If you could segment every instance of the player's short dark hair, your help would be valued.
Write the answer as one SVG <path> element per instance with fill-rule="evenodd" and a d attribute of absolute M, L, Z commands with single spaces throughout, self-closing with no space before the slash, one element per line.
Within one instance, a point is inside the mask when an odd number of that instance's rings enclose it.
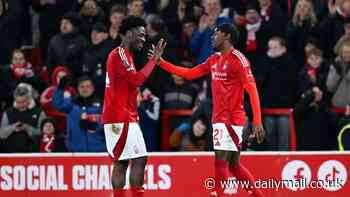
<path fill-rule="evenodd" d="M 120 34 L 125 35 L 126 32 L 136 27 L 143 26 L 141 27 L 146 27 L 146 22 L 142 18 L 134 16 L 128 16 L 123 20 L 119 29 L 119 33 L 122 33 Z"/>
<path fill-rule="evenodd" d="M 233 24 L 228 23 L 224 23 L 222 24 L 217 27 L 217 31 L 219 31 L 230 35 L 230 41 L 232 45 L 235 45 L 237 42 L 239 38 L 239 33 L 237 29 Z"/>

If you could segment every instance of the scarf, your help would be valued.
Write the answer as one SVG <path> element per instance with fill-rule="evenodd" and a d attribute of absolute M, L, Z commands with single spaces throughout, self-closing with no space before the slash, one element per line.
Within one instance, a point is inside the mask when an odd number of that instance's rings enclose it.
<path fill-rule="evenodd" d="M 247 35 L 246 46 L 246 52 L 255 52 L 257 48 L 256 32 L 259 31 L 259 30 L 261 26 L 261 21 L 260 19 L 257 23 L 253 24 L 246 24 Z"/>
<path fill-rule="evenodd" d="M 16 80 L 17 80 L 24 76 L 27 77 L 32 77 L 34 74 L 30 64 L 29 63 L 26 63 L 22 64 L 11 64 L 10 67 L 13 74 Z"/>
<path fill-rule="evenodd" d="M 40 144 L 40 152 L 53 152 L 54 148 L 54 143 L 55 137 L 54 135 L 44 134 L 42 137 Z"/>

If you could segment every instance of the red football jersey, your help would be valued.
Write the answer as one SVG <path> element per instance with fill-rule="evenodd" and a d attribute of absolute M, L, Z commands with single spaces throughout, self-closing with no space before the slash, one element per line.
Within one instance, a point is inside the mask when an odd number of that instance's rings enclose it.
<path fill-rule="evenodd" d="M 103 123 L 133 122 L 138 121 L 137 104 L 137 100 L 138 88 L 145 80 L 149 75 L 153 69 L 156 63 L 156 60 L 150 60 L 141 71 L 137 72 L 135 67 L 131 53 L 127 49 L 123 47 L 119 46 L 110 53 L 107 61 L 106 82 L 104 102 L 102 117 Z"/>
<path fill-rule="evenodd" d="M 245 125 L 246 117 L 243 104 L 244 100 L 244 88 L 246 84 L 252 82 L 256 84 L 250 68 L 250 64 L 246 57 L 236 49 L 231 49 L 227 54 L 216 53 L 212 55 L 203 63 L 190 70 L 179 68 L 181 67 L 176 67 L 165 61 L 161 61 L 161 65 L 164 69 L 184 77 L 187 79 L 192 79 L 206 74 L 211 73 L 212 82 L 213 108 L 212 123 L 225 123 L 237 125 Z"/>
<path fill-rule="evenodd" d="M 211 66 L 212 89 L 213 99 L 213 117 L 212 119 L 213 123 L 223 122 L 224 123 L 228 123 L 236 125 L 244 125 L 246 121 L 246 115 L 244 109 L 244 84 L 255 80 L 251 71 L 249 62 L 244 55 L 237 50 L 233 49 L 229 53 L 225 54 L 216 54 L 208 59 L 208 65 Z"/>

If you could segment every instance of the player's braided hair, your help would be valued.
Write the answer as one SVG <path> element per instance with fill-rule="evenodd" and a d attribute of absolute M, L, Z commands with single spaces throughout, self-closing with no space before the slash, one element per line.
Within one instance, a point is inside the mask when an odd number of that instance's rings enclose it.
<path fill-rule="evenodd" d="M 233 24 L 228 23 L 224 23 L 220 25 L 217 28 L 217 30 L 227 34 L 230 34 L 230 38 L 231 44 L 235 45 L 238 41 L 239 37 L 239 33 L 237 29 Z"/>
<path fill-rule="evenodd" d="M 128 16 L 123 20 L 119 29 L 119 33 L 123 35 L 125 35 L 126 32 L 136 27 L 137 27 L 141 26 L 146 27 L 146 22 L 142 18 L 134 16 Z"/>

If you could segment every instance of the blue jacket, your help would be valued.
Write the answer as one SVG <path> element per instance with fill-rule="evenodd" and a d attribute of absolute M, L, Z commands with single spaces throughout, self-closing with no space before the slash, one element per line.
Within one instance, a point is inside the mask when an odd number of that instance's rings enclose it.
<path fill-rule="evenodd" d="M 96 129 L 92 132 L 88 132 L 87 130 L 80 127 L 80 121 L 83 110 L 82 106 L 77 103 L 74 99 L 70 98 L 65 98 L 62 90 L 56 88 L 53 97 L 53 104 L 55 108 L 62 112 L 67 113 L 67 145 L 68 151 L 73 152 L 105 152 L 107 151 L 105 142 L 105 138 L 103 126 L 99 121 L 96 125 Z M 100 117 L 102 110 L 102 104 L 98 102 L 94 102 L 89 105 L 86 105 L 86 110 L 87 116 L 96 117 Z"/>
<path fill-rule="evenodd" d="M 212 37 L 215 28 L 207 28 L 207 29 L 202 32 L 201 32 L 197 30 L 193 32 L 190 42 L 190 46 L 189 46 L 193 53 L 197 56 L 196 63 L 197 64 L 203 63 L 213 52 L 212 41 Z M 233 21 L 226 17 L 219 17 L 216 22 L 217 26 L 224 23 L 233 23 L 231 22 Z"/>

